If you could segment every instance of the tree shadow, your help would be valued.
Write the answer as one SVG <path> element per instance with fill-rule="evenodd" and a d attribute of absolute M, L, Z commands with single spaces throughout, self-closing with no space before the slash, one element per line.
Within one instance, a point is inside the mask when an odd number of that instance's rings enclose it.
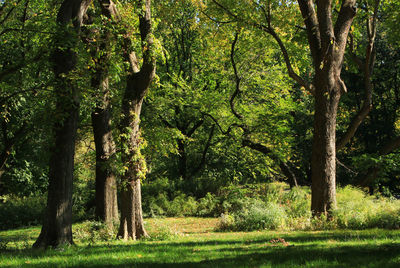
<path fill-rule="evenodd" d="M 328 233 L 281 235 L 291 246 L 286 246 L 282 244 L 274 244 L 267 240 L 279 235 L 270 234 L 245 241 L 232 239 L 228 240 L 189 241 L 185 242 L 176 241 L 150 242 L 140 242 L 128 244 L 117 244 L 85 246 L 75 246 L 64 251 L 54 250 L 11 250 L 0 252 L 0 256 L 25 259 L 32 258 L 29 267 L 60 266 L 59 257 L 72 261 L 62 264 L 62 266 L 75 267 L 235 267 L 239 266 L 248 267 L 258 267 L 263 265 L 275 267 L 299 267 L 304 266 L 327 267 L 400 267 L 400 243 L 386 240 L 366 243 L 350 243 L 357 235 L 356 240 L 371 240 L 380 234 L 355 234 L 350 236 L 351 232 L 346 232 L 342 234 Z M 345 244 L 328 244 L 333 241 L 350 241 Z M 81 256 L 81 260 L 76 260 L 77 256 Z M 166 256 L 167 251 L 172 256 Z M 111 256 L 123 256 L 114 258 Z M 21 265 L 16 264 L 13 268 Z M 398 238 L 398 234 L 393 236 Z"/>

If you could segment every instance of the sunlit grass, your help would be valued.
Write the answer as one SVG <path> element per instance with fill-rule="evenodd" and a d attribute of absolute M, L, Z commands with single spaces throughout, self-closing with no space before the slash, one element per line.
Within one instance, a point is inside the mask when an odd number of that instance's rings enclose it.
<path fill-rule="evenodd" d="M 257 232 L 238 232 L 232 233 L 212 232 L 217 223 L 217 219 L 185 218 L 168 218 L 166 219 L 148 219 L 146 225 L 151 235 L 156 236 L 167 229 L 174 234 L 173 238 L 164 241 L 156 240 L 123 242 L 118 240 L 98 242 L 75 241 L 77 245 L 63 249 L 37 250 L 29 249 L 39 233 L 40 228 L 33 228 L 5 231 L 0 232 L 0 245 L 4 247 L 0 252 L 0 267 L 109 267 L 113 266 L 138 267 L 191 267 L 195 266 L 208 267 L 386 267 L 400 267 L 400 231 L 374 229 L 358 231 L 348 230 L 300 232 L 267 231 Z"/>

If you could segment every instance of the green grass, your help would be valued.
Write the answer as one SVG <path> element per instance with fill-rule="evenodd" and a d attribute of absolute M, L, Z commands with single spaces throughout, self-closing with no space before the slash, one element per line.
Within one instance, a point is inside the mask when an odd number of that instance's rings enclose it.
<path fill-rule="evenodd" d="M 216 224 L 216 219 L 182 218 L 168 218 L 166 219 L 147 219 L 147 226 L 149 233 L 156 237 L 167 229 L 171 234 L 175 234 L 172 239 L 161 241 L 109 241 L 92 243 L 76 240 L 77 245 L 63 249 L 35 250 L 29 249 L 39 232 L 39 228 L 32 228 L 4 231 L 0 232 L 0 267 L 110 267 L 114 266 L 137 267 L 291 267 L 400 267 L 400 231 L 375 229 L 358 231 L 348 230 L 296 232 L 263 231 L 259 232 L 238 232 L 232 233 L 212 232 Z M 8 244 L 3 248 L 7 240 Z"/>

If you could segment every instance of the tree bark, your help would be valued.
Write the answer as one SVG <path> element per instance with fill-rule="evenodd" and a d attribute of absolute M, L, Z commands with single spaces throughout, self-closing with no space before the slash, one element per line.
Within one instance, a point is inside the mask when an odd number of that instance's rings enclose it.
<path fill-rule="evenodd" d="M 335 145 L 336 139 L 336 123 L 337 111 L 340 98 L 340 90 L 333 88 L 330 92 L 323 90 L 319 88 L 326 88 L 326 84 L 322 82 L 321 84 L 317 83 L 315 97 L 314 135 L 312 149 L 311 172 L 312 188 L 311 186 L 312 194 L 311 209 L 315 215 L 328 215 L 332 209 L 336 209 L 336 149 Z M 324 79 L 322 77 L 318 79 Z"/>
<path fill-rule="evenodd" d="M 109 69 L 111 53 L 111 45 L 112 41 L 110 29 L 106 28 L 102 30 L 95 47 L 92 47 L 93 51 L 92 56 L 96 57 L 100 49 L 100 56 L 96 62 L 91 82 L 93 88 L 100 93 L 99 101 L 91 115 L 96 151 L 96 211 L 95 209 L 96 218 L 104 222 L 111 227 L 113 223 L 118 221 L 118 210 L 116 177 L 111 164 L 111 159 L 115 152 L 115 146 L 111 129 L 111 117 L 109 93 Z M 99 1 L 101 6 L 102 14 L 110 19 L 117 15 L 115 6 L 112 2 L 106 1 Z"/>
<path fill-rule="evenodd" d="M 95 183 L 96 187 L 96 218 L 104 222 L 108 225 L 112 225 L 112 223 L 118 220 L 117 186 L 116 178 L 111 166 L 110 159 L 115 153 L 115 147 L 111 131 L 109 101 L 107 92 L 104 92 L 103 105 L 96 107 L 94 112 L 92 114 L 92 122 L 96 152 L 96 179 Z M 103 89 L 108 90 L 108 79 L 103 80 Z"/>
<path fill-rule="evenodd" d="M 336 163 L 335 158 L 336 150 L 335 139 L 337 108 L 341 94 L 347 92 L 346 86 L 340 77 L 349 31 L 356 13 L 356 0 L 342 0 L 340 9 L 337 16 L 333 16 L 332 0 L 298 0 L 298 5 L 306 27 L 308 43 L 315 74 L 311 85 L 294 72 L 287 49 L 277 33 L 271 25 L 271 4 L 268 0 L 267 10 L 264 5 L 259 4 L 259 9 L 264 13 L 266 24 L 254 20 L 251 24 L 255 27 L 264 31 L 272 36 L 278 44 L 283 55 L 289 76 L 312 93 L 315 99 L 314 139 L 312 153 L 312 211 L 314 215 L 324 214 L 329 216 L 330 212 L 336 205 Z M 242 19 L 215 0 L 214 3 L 236 21 Z M 336 22 L 333 21 L 333 17 L 337 17 Z M 235 69 L 236 80 L 238 77 Z"/>
<path fill-rule="evenodd" d="M 311 208 L 313 215 L 319 216 L 324 215 L 331 217 L 331 211 L 336 208 L 336 125 L 337 111 L 340 98 L 343 93 L 347 92 L 346 86 L 340 77 L 344 55 L 346 47 L 348 34 L 356 12 L 355 4 L 355 0 L 343 0 L 336 22 L 334 23 L 332 17 L 332 1 L 316 1 L 317 9 L 314 9 L 314 4 L 312 0 L 298 0 L 300 9 L 306 25 L 310 50 L 313 60 L 313 65 L 315 73 L 313 83 L 315 103 L 314 130 L 311 165 L 312 197 Z"/>
<path fill-rule="evenodd" d="M 59 31 L 55 38 L 55 43 L 56 47 L 52 57 L 54 65 L 54 71 L 56 79 L 56 116 L 58 117 L 53 127 L 55 138 L 54 148 L 52 150 L 49 167 L 49 181 L 46 214 L 39 237 L 33 246 L 36 247 L 56 247 L 68 244 L 73 244 L 72 235 L 72 187 L 74 166 L 75 140 L 78 122 L 79 107 L 78 88 L 68 76 L 75 67 L 77 60 L 77 56 L 74 47 L 79 40 L 75 35 L 79 32 L 83 17 L 91 1 L 89 0 L 65 0 L 62 4 L 58 13 L 57 20 Z M 68 23 L 73 23 L 75 33 L 72 33 Z M 71 42 L 65 42 L 66 37 L 71 38 Z"/>
<path fill-rule="evenodd" d="M 145 161 L 140 151 L 142 143 L 139 130 L 139 121 L 144 94 L 133 98 L 130 93 L 134 92 L 131 87 L 127 87 L 123 101 L 123 118 L 120 125 L 122 149 L 122 160 L 125 171 L 121 179 L 122 186 L 121 199 L 121 216 L 118 237 L 126 240 L 130 239 L 135 240 L 147 235 L 143 223 L 141 200 L 141 186 L 140 182 L 145 176 L 146 170 Z"/>
<path fill-rule="evenodd" d="M 142 12 L 139 12 L 139 29 L 142 42 L 143 58 L 143 62 L 140 69 L 135 52 L 129 52 L 131 47 L 129 37 L 124 40 L 125 59 L 131 63 L 131 69 L 127 77 L 127 84 L 122 103 L 122 118 L 119 126 L 122 146 L 121 151 L 122 160 L 125 171 L 121 179 L 122 194 L 121 195 L 121 216 L 118 237 L 125 239 L 138 239 L 147 235 L 144 226 L 143 221 L 141 199 L 141 186 L 140 181 L 145 177 L 146 173 L 145 160 L 141 154 L 142 141 L 139 129 L 140 116 L 143 100 L 155 75 L 156 62 L 155 62 L 151 20 L 151 0 L 135 1 L 137 7 L 143 8 Z"/>

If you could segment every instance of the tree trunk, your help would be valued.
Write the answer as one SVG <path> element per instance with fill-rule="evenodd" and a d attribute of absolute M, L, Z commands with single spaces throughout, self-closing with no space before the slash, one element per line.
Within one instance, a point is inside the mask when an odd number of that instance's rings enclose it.
<path fill-rule="evenodd" d="M 315 97 L 314 135 L 312 150 L 311 172 L 312 188 L 312 195 L 311 209 L 314 215 L 328 215 L 331 210 L 336 208 L 336 134 L 336 121 L 338 105 L 340 98 L 340 91 L 333 89 L 329 93 L 325 90 L 320 90 L 317 86 Z M 319 87 L 323 89 L 330 88 L 323 83 Z M 315 83 L 318 85 L 318 81 Z"/>
<path fill-rule="evenodd" d="M 51 151 L 52 153 L 49 166 L 49 181 L 46 214 L 40 234 L 33 247 L 56 247 L 68 244 L 73 244 L 72 235 L 72 188 L 74 165 L 75 141 L 78 122 L 79 108 L 78 89 L 74 82 L 68 76 L 75 67 L 77 60 L 77 56 L 74 47 L 79 40 L 69 27 L 70 22 L 73 22 L 75 31 L 79 32 L 83 17 L 90 3 L 90 0 L 65 0 L 60 7 L 57 19 L 60 33 L 56 35 L 55 50 L 52 57 L 54 65 L 54 71 L 56 79 L 56 111 L 55 116 L 57 116 L 53 129 L 55 137 L 54 147 Z M 71 38 L 72 42 L 65 42 L 66 37 Z"/>
<path fill-rule="evenodd" d="M 135 1 L 137 7 L 141 7 L 143 12 L 139 12 L 139 27 L 142 44 L 142 55 L 143 57 L 141 69 L 135 53 L 131 51 L 131 42 L 129 38 L 125 38 L 124 45 L 125 58 L 130 64 L 131 69 L 127 75 L 127 84 L 122 103 L 122 118 L 120 123 L 121 151 L 121 156 L 124 168 L 124 173 L 121 179 L 122 194 L 121 197 L 121 216 L 118 237 L 125 239 L 138 239 L 147 235 L 144 228 L 142 212 L 140 181 L 145 178 L 146 172 L 145 160 L 141 154 L 142 142 L 139 129 L 140 116 L 143 100 L 155 75 L 156 65 L 152 33 L 151 16 L 151 0 L 144 0 L 142 1 Z"/>
<path fill-rule="evenodd" d="M 108 79 L 105 79 L 102 84 L 104 94 L 103 105 L 96 107 L 94 112 L 92 114 L 92 122 L 96 152 L 96 208 L 95 212 L 98 219 L 109 225 L 118 220 L 117 186 L 115 175 L 111 166 L 110 159 L 115 153 L 115 147 L 111 131 L 110 120 L 110 113 L 108 96 L 107 91 L 104 92 L 104 89 L 108 90 Z"/>
<path fill-rule="evenodd" d="M 311 173 L 312 185 L 312 202 L 311 207 L 313 215 L 318 216 L 322 214 L 332 217 L 331 210 L 336 208 L 336 121 L 338 105 L 341 94 L 347 92 L 346 84 L 340 78 L 344 54 L 346 49 L 348 34 L 356 12 L 356 0 L 342 0 L 340 9 L 335 22 L 333 21 L 333 17 L 332 1 L 326 1 L 298 0 L 299 5 L 306 27 L 308 40 L 315 73 L 313 84 L 310 88 L 314 95 L 315 101 L 314 132 L 312 151 Z M 297 78 L 298 82 L 307 88 L 307 84 Z M 287 65 L 290 67 L 289 57 L 285 56 Z M 282 50 L 288 54 L 286 50 Z"/>
<path fill-rule="evenodd" d="M 177 140 L 178 146 L 178 154 L 179 152 L 178 161 L 178 171 L 179 177 L 185 181 L 186 181 L 187 177 L 187 160 L 185 144 L 185 140 L 183 139 L 179 139 Z"/>
<path fill-rule="evenodd" d="M 131 239 L 133 240 L 148 236 L 144 228 L 142 212 L 141 197 L 141 185 L 140 181 L 145 177 L 146 171 L 145 161 L 140 152 L 142 143 L 139 130 L 139 121 L 144 94 L 134 97 L 131 94 L 136 92 L 130 90 L 129 83 L 123 101 L 123 118 L 120 127 L 121 127 L 122 159 L 125 171 L 121 179 L 122 188 L 121 197 L 121 215 L 119 231 L 117 236 L 125 240 Z"/>
<path fill-rule="evenodd" d="M 110 64 L 112 40 L 110 30 L 106 28 L 101 31 L 101 35 L 97 37 L 100 41 L 94 44 L 98 46 L 92 46 L 92 57 L 95 58 L 100 54 L 95 66 L 91 81 L 92 88 L 99 92 L 99 100 L 95 109 L 92 113 L 92 122 L 96 152 L 96 218 L 104 222 L 110 227 L 113 223 L 118 221 L 117 186 L 115 174 L 112 168 L 111 159 L 115 152 L 115 146 L 111 129 L 111 120 L 109 82 L 109 68 Z M 102 13 L 111 19 L 115 10 L 109 10 L 114 6 L 102 0 Z"/>

